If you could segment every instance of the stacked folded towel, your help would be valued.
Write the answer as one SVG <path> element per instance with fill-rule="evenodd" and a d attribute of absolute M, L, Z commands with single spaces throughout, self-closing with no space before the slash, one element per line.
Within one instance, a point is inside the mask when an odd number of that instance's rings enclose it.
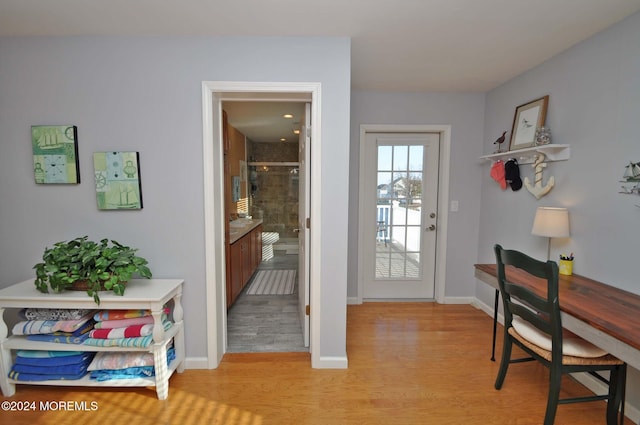
<path fill-rule="evenodd" d="M 130 352 L 98 352 L 88 368 L 92 380 L 103 381 L 118 379 L 129 379 L 143 377 L 151 377 L 155 375 L 154 360 L 154 356 L 152 353 Z M 172 346 L 167 348 L 167 366 L 175 357 L 175 350 Z"/>
<path fill-rule="evenodd" d="M 20 311 L 20 316 L 23 320 L 15 324 L 12 330 L 13 335 L 25 335 L 27 339 L 40 341 L 64 343 L 81 344 L 89 336 L 89 332 L 93 327 L 94 321 L 92 316 L 95 311 L 89 310 L 65 309 L 24 309 Z"/>
<path fill-rule="evenodd" d="M 93 310 L 85 309 L 64 309 L 42 308 L 26 308 L 21 311 L 21 316 L 26 320 L 77 320 L 82 319 L 89 314 L 93 314 Z"/>
<path fill-rule="evenodd" d="M 66 351 L 18 350 L 16 354 L 16 359 L 8 375 L 12 379 L 19 381 L 73 380 L 80 379 L 87 373 L 87 369 L 93 358 L 95 353 L 90 352 Z"/>
<path fill-rule="evenodd" d="M 90 332 L 89 337 L 83 343 L 87 345 L 104 346 L 147 347 L 151 344 L 153 337 L 154 320 L 150 310 L 106 310 L 95 313 L 93 319 L 95 320 L 94 329 Z M 165 330 L 171 327 L 171 323 L 167 318 L 167 310 L 162 316 L 162 323 Z"/>
<path fill-rule="evenodd" d="M 91 338 L 112 339 L 121 338 L 142 337 L 152 335 L 153 331 L 153 320 L 152 316 L 147 318 L 133 319 L 127 319 L 112 321 L 105 327 L 104 322 L 97 322 L 98 327 L 94 326 L 94 328 L 89 335 Z M 120 321 L 128 323 L 115 324 L 112 322 L 121 322 Z M 150 321 L 144 319 L 151 319 Z"/>
<path fill-rule="evenodd" d="M 95 312 L 91 310 L 35 309 L 25 309 L 20 312 L 22 320 L 15 325 L 12 330 L 13 335 L 22 335 L 31 340 L 96 346 L 149 347 L 153 341 L 154 320 L 150 310 L 107 310 Z M 91 371 L 91 378 L 101 381 L 106 380 L 154 376 L 154 355 L 148 352 L 99 352 L 97 357 L 95 352 L 66 351 L 18 350 L 14 364 L 8 374 L 9 378 L 18 381 L 72 380 L 79 379 Z M 165 309 L 162 316 L 163 329 L 167 330 L 173 325 L 168 318 L 169 310 Z M 175 358 L 175 351 L 172 346 L 167 349 L 167 364 Z"/>
<path fill-rule="evenodd" d="M 103 310 L 98 312 L 94 316 L 95 321 L 119 320 L 124 319 L 132 319 L 144 317 L 151 316 L 151 310 Z M 169 312 L 165 308 L 165 313 Z"/>

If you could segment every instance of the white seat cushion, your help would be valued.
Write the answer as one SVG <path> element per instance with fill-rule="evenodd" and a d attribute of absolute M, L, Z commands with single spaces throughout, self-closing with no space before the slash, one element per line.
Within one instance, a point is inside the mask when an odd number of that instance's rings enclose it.
<path fill-rule="evenodd" d="M 563 334 L 563 355 L 587 358 L 594 358 L 604 356 L 607 352 L 570 332 L 566 331 Z M 513 316 L 512 325 L 518 334 L 532 343 L 548 351 L 551 351 L 552 343 L 551 337 L 526 321 L 515 315 Z"/>

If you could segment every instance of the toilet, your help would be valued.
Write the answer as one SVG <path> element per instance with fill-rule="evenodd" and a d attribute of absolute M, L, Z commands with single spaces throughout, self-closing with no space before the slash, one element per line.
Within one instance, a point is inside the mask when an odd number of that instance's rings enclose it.
<path fill-rule="evenodd" d="M 273 250 L 273 244 L 279 241 L 279 233 L 275 232 L 262 232 L 262 261 L 266 261 L 272 259 L 274 255 Z"/>

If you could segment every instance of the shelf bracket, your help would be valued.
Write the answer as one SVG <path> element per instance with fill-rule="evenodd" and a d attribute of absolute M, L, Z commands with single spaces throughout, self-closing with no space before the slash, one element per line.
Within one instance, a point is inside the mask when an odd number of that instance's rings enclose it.
<path fill-rule="evenodd" d="M 542 182 L 543 178 L 542 174 L 547 165 L 545 161 L 546 157 L 544 153 L 539 153 L 535 156 L 535 160 L 532 166 L 535 170 L 535 180 L 533 185 L 529 180 L 528 177 L 525 177 L 524 184 L 528 191 L 534 196 L 539 199 L 549 193 L 554 186 L 555 180 L 553 176 L 551 176 L 543 187 Z"/>

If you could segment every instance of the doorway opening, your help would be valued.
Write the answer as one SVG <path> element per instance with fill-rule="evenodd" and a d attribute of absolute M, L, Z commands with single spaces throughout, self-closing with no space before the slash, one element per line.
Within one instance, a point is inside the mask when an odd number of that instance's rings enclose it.
<path fill-rule="evenodd" d="M 221 102 L 226 122 L 229 148 L 226 156 L 229 178 L 240 177 L 238 187 L 228 187 L 232 191 L 225 196 L 232 222 L 241 224 L 250 221 L 259 224 L 261 247 L 257 266 L 248 273 L 236 257 L 243 253 L 235 246 L 243 242 L 234 237 L 226 243 L 233 242 L 226 255 L 235 257 L 227 260 L 227 280 L 237 284 L 234 274 L 251 274 L 244 277 L 243 287 L 235 294 L 228 283 L 227 292 L 228 307 L 227 316 L 227 352 L 307 352 L 309 343 L 305 341 L 299 310 L 299 268 L 300 198 L 307 195 L 300 185 L 300 135 L 305 126 L 305 102 L 255 101 L 236 100 Z"/>
<path fill-rule="evenodd" d="M 275 101 L 308 103 L 310 111 L 307 115 L 314 124 L 305 133 L 315 141 L 307 150 L 309 154 L 308 159 L 309 176 L 305 181 L 307 210 L 304 222 L 309 223 L 311 217 L 319 216 L 321 204 L 320 178 L 321 148 L 321 83 L 229 82 L 204 82 L 202 84 L 203 114 L 203 169 L 205 235 L 205 266 L 207 347 L 206 368 L 216 368 L 227 350 L 227 321 L 225 245 L 225 228 L 228 228 L 229 219 L 226 215 L 224 201 L 225 191 L 224 168 L 223 121 L 222 102 L 227 101 Z M 319 276 L 312 271 L 319 268 L 321 248 L 320 227 L 300 226 L 301 235 L 304 231 L 305 250 L 299 253 L 299 263 L 305 263 L 304 273 L 300 273 L 299 298 L 304 301 L 299 304 L 301 322 L 305 323 L 303 330 L 308 341 L 312 368 L 322 364 L 319 351 L 313 349 L 320 344 L 321 318 Z M 310 317 L 309 311 L 316 312 Z"/>
<path fill-rule="evenodd" d="M 358 301 L 377 300 L 397 301 L 410 300 L 424 300 L 445 302 L 445 275 L 448 216 L 448 199 L 451 128 L 447 125 L 362 125 L 360 131 L 360 167 L 359 184 Z"/>

